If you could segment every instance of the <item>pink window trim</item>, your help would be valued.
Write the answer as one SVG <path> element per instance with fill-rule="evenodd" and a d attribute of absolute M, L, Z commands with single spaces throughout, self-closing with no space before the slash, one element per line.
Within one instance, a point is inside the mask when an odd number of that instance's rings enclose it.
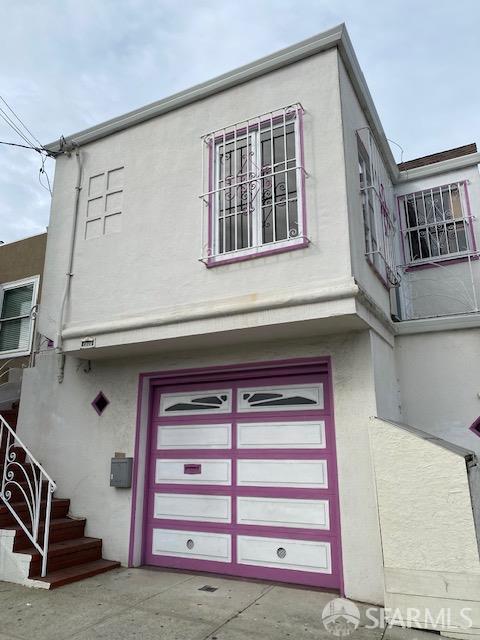
<path fill-rule="evenodd" d="M 406 232 L 403 222 L 403 217 L 401 213 L 400 200 L 416 193 L 428 190 L 428 188 L 415 191 L 397 196 L 397 208 L 400 227 L 401 242 L 403 261 L 406 266 L 405 271 L 411 271 L 421 269 L 435 268 L 439 264 L 445 265 L 443 263 L 453 264 L 471 259 L 479 259 L 475 234 L 473 223 L 473 216 L 471 212 L 470 200 L 468 191 L 467 180 L 460 180 L 456 182 L 442 184 L 431 188 L 440 189 L 450 186 L 452 184 L 463 185 L 466 205 L 466 215 L 464 219 L 467 223 L 471 244 L 471 248 L 461 255 L 445 256 L 438 256 L 438 260 L 434 258 L 429 262 L 412 261 L 407 263 L 407 254 L 404 236 Z"/>
<path fill-rule="evenodd" d="M 269 256 L 288 252 L 308 247 L 311 241 L 306 237 L 301 237 L 299 242 L 294 243 L 292 239 L 289 245 L 287 240 L 285 242 L 285 246 L 269 249 L 269 244 L 250 249 L 251 253 L 246 253 L 239 256 L 233 256 L 229 258 L 208 258 L 205 264 L 207 268 L 213 268 L 235 263 Z M 295 240 L 299 240 L 298 236 Z"/>
<path fill-rule="evenodd" d="M 421 270 L 434 268 L 438 266 L 444 266 L 447 264 L 456 264 L 465 262 L 469 260 L 476 260 L 480 259 L 480 256 L 477 254 L 470 253 L 466 255 L 458 256 L 449 258 L 445 256 L 438 260 L 433 260 L 430 262 L 417 264 L 413 263 L 405 268 L 405 272 L 408 272 Z"/>
<path fill-rule="evenodd" d="M 241 250 L 243 255 L 237 255 L 233 251 L 231 257 L 209 257 L 203 262 L 207 268 L 211 268 L 287 252 L 308 247 L 310 241 L 307 236 L 306 190 L 305 185 L 304 140 L 304 108 L 299 105 L 298 112 L 299 146 L 301 169 L 300 189 L 302 206 L 298 214 L 302 221 L 302 235 L 295 238 L 285 240 L 285 246 L 271 248 L 271 243 L 248 249 Z M 260 122 L 244 128 L 237 131 L 233 130 L 208 142 L 209 151 L 208 156 L 208 188 L 209 192 L 208 201 L 208 233 L 207 237 L 208 247 L 208 255 L 211 254 L 214 241 L 213 232 L 213 217 L 214 213 L 212 192 L 213 188 L 214 164 L 214 143 L 223 140 L 227 141 L 229 136 L 240 135 L 244 132 L 256 130 L 270 120 L 266 119 Z M 281 122 L 283 117 L 279 116 L 271 120 Z M 301 242 L 293 242 L 301 238 Z"/>
<path fill-rule="evenodd" d="M 199 368 L 146 372 L 139 375 L 137 402 L 137 413 L 133 473 L 130 532 L 128 566 L 135 566 L 134 562 L 135 546 L 138 538 L 142 538 L 142 563 L 145 551 L 145 536 L 148 531 L 148 509 L 143 506 L 142 529 L 141 533 L 135 532 L 138 518 L 137 509 L 140 478 L 139 460 L 149 454 L 151 447 L 151 429 L 153 402 L 154 397 L 153 388 L 158 385 L 177 385 L 184 382 L 203 384 L 213 381 L 232 380 L 246 374 L 252 379 L 273 375 L 290 376 L 295 374 L 306 375 L 313 373 L 327 373 L 325 388 L 325 409 L 329 409 L 332 425 L 334 466 L 331 470 L 336 484 L 331 488 L 338 493 L 338 487 L 336 457 L 335 426 L 333 398 L 331 356 L 311 358 L 299 358 L 283 360 L 264 361 L 242 364 L 214 366 Z M 338 506 L 335 512 L 335 527 L 338 534 L 338 545 L 335 551 L 337 555 L 339 587 L 340 593 L 344 596 L 344 586 L 340 515 Z M 145 464 L 143 483 L 144 491 L 148 484 L 149 464 Z M 146 426 L 142 422 L 142 410 L 148 402 L 148 410 L 146 414 Z M 142 428 L 149 430 L 142 446 Z M 200 561 L 197 571 L 209 570 Z M 252 568 L 252 579 L 256 569 Z M 276 579 L 272 572 L 272 580 Z M 167 560 L 164 565 L 169 566 Z"/>

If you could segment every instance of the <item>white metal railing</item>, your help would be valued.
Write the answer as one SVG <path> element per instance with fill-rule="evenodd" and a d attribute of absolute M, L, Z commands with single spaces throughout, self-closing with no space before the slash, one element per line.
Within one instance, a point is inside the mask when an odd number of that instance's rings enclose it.
<path fill-rule="evenodd" d="M 2 384 L 6 384 L 8 381 L 8 377 L 10 370 L 9 366 L 8 366 L 13 360 L 14 359 L 9 359 L 1 365 L 0 366 L 0 385 Z M 7 376 L 7 380 L 2 380 Z"/>
<path fill-rule="evenodd" d="M 470 253 L 475 252 L 476 248 L 473 227 L 473 217 L 470 210 L 466 181 L 458 181 L 441 186 L 429 188 L 399 196 L 398 200 L 401 220 L 403 245 L 406 261 L 411 264 L 428 263 L 437 259 L 461 257 Z"/>
<path fill-rule="evenodd" d="M 202 191 L 200 197 L 202 213 L 202 235 L 201 260 L 205 262 L 234 258 L 261 250 L 275 249 L 308 241 L 305 235 L 304 184 L 305 175 L 303 156 L 303 107 L 298 103 L 235 123 L 202 136 Z"/>
<path fill-rule="evenodd" d="M 365 256 L 387 287 L 395 287 L 399 285 L 400 278 L 397 266 L 396 244 L 397 224 L 394 205 L 393 186 L 370 128 L 366 127 L 357 131 L 357 139 L 360 174 L 360 192 L 362 196 L 362 203 L 366 248 Z"/>
<path fill-rule="evenodd" d="M 450 264 L 443 259 L 429 261 L 424 263 L 429 269 L 412 269 L 409 264 L 400 266 L 401 275 L 400 297 L 402 309 L 402 320 L 413 320 L 423 318 L 433 318 L 476 313 L 480 313 L 480 265 L 476 255 L 468 255 L 461 264 Z"/>
<path fill-rule="evenodd" d="M 56 488 L 56 484 L 34 457 L 5 419 L 0 415 L 0 465 L 1 473 L 0 498 L 42 557 L 41 576 L 46 576 L 48 551 L 52 495 Z M 42 535 L 41 529 L 42 521 L 44 526 Z"/>

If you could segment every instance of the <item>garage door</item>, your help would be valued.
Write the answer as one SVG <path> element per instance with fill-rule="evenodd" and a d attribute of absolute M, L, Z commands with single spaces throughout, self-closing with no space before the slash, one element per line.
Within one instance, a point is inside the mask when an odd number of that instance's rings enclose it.
<path fill-rule="evenodd" d="M 258 378 L 215 383 L 156 388 L 152 406 L 150 479 L 148 484 L 145 562 L 149 564 L 334 588 L 340 588 L 338 507 L 333 423 L 328 400 L 327 375 Z"/>

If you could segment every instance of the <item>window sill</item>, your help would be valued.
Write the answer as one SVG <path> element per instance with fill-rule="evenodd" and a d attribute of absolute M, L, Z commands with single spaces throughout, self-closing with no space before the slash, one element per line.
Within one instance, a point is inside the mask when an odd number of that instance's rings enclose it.
<path fill-rule="evenodd" d="M 283 243 L 279 246 L 266 245 L 245 251 L 238 252 L 233 252 L 225 255 L 208 258 L 202 260 L 207 268 L 212 268 L 235 263 L 269 256 L 305 248 L 310 244 L 310 240 L 304 236 L 300 238 Z"/>
<path fill-rule="evenodd" d="M 4 359 L 15 358 L 23 357 L 28 356 L 32 353 L 30 349 L 28 350 L 18 350 L 0 351 L 0 360 Z"/>
<path fill-rule="evenodd" d="M 417 262 L 411 263 L 405 267 L 405 272 L 434 268 L 438 266 L 446 266 L 452 264 L 456 264 L 465 262 L 469 260 L 480 260 L 480 255 L 476 253 L 471 253 L 466 255 L 454 256 L 450 257 L 446 256 L 442 258 L 437 260 L 433 260 L 422 262 Z"/>

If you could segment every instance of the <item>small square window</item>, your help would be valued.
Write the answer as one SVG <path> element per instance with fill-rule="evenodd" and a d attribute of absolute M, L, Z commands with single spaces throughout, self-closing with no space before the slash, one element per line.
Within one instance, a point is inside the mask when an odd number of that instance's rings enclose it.
<path fill-rule="evenodd" d="M 92 404 L 93 407 L 99 416 L 103 414 L 104 411 L 110 402 L 107 398 L 103 393 L 101 390 L 99 393 L 93 401 Z"/>

